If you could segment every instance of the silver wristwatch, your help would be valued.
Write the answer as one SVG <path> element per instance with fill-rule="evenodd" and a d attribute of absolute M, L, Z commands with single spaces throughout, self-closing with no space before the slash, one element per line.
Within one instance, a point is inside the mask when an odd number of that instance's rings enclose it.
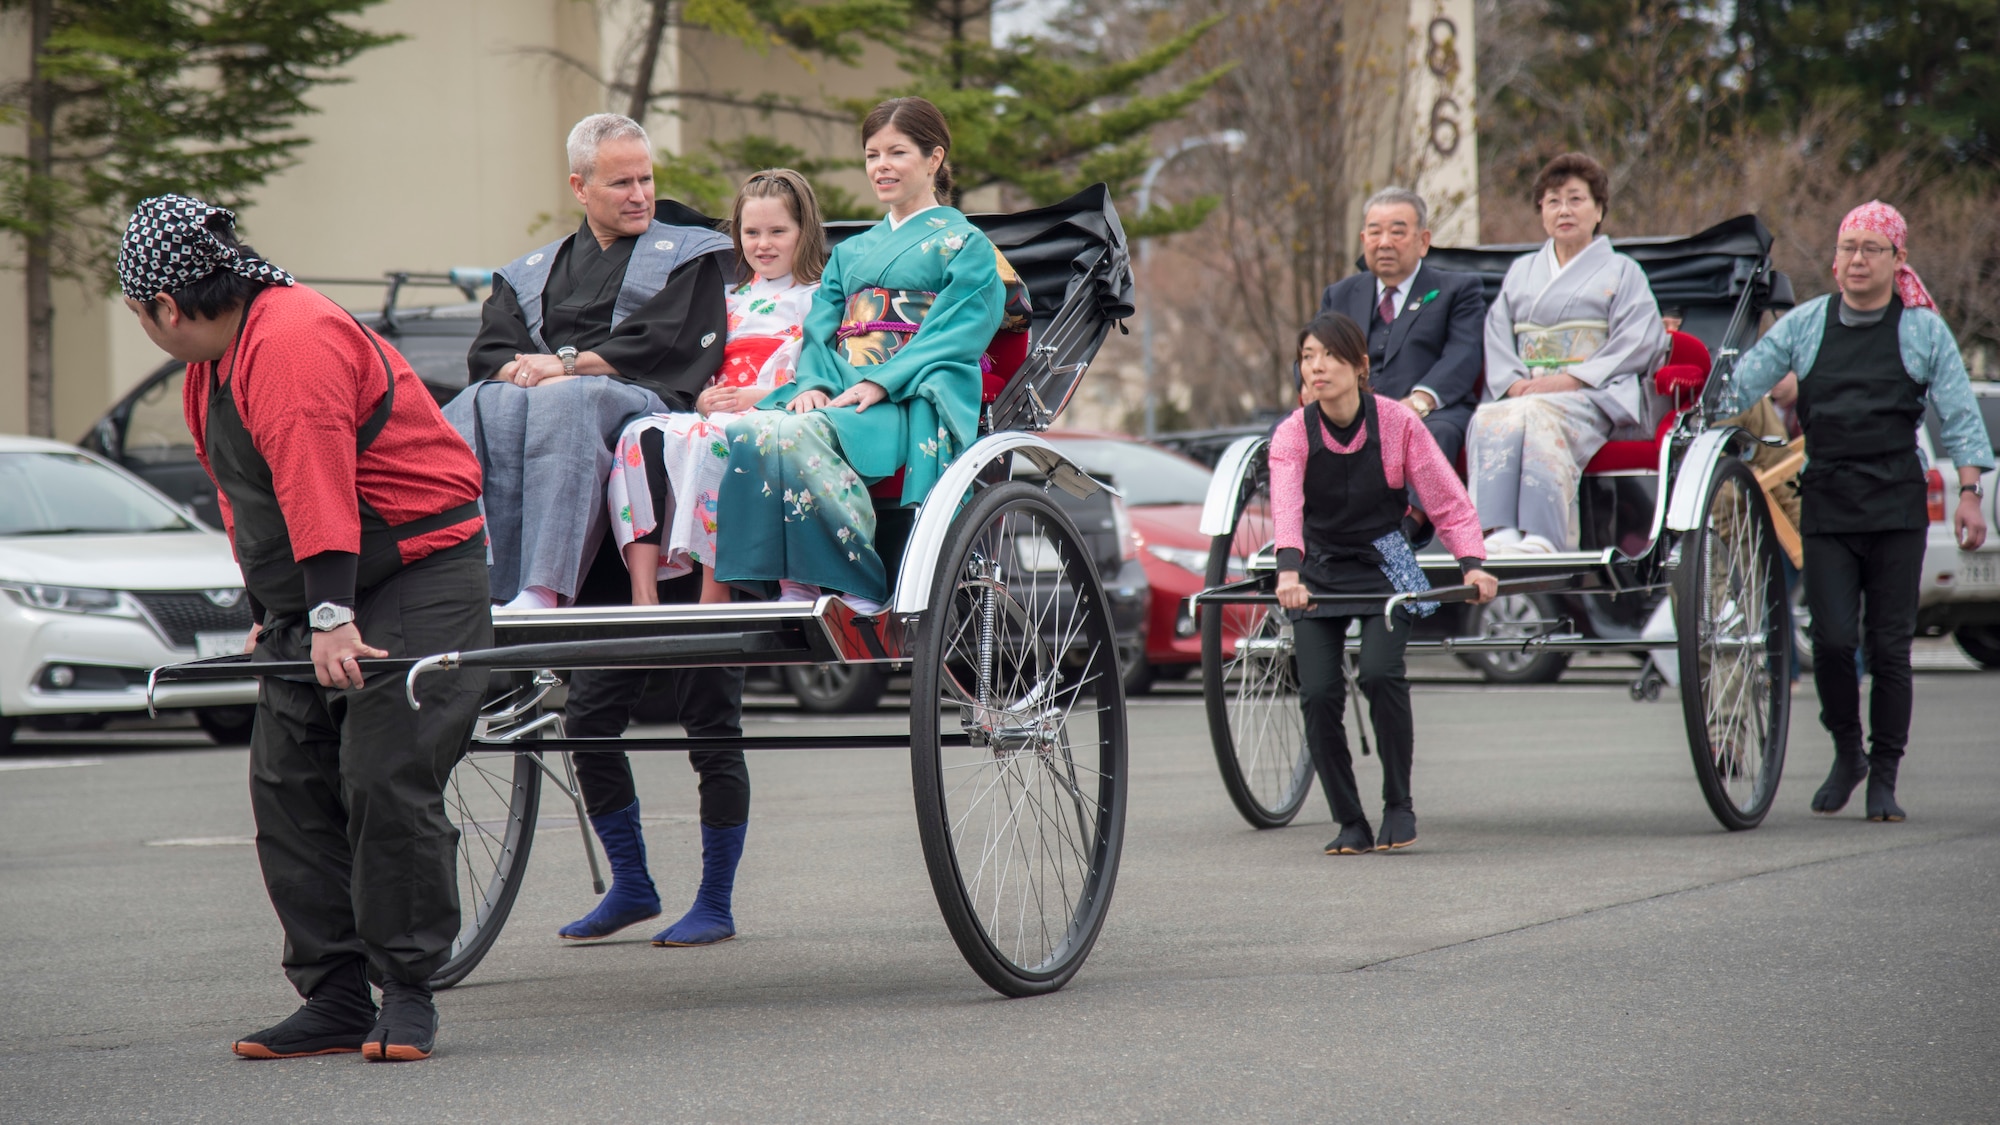
<path fill-rule="evenodd" d="M 308 614 L 308 623 L 313 630 L 319 632 L 328 632 L 352 622 L 357 618 L 352 608 L 329 602 L 323 602 L 313 607 Z"/>
<path fill-rule="evenodd" d="M 565 346 L 558 349 L 555 354 L 562 363 L 566 376 L 576 376 L 577 357 L 578 353 L 574 346 Z"/>

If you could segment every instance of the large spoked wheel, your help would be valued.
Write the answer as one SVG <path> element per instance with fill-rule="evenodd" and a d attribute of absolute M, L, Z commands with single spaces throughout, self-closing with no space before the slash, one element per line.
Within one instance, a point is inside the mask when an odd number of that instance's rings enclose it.
<path fill-rule="evenodd" d="M 1122 842 L 1126 789 L 1127 733 L 1115 632 L 1090 555 L 1069 518 L 1034 485 L 1008 481 L 986 489 L 956 518 L 943 551 L 916 649 L 911 690 L 912 767 L 917 818 L 927 867 L 945 921 L 967 962 L 988 985 L 1009 997 L 1057 991 L 1081 968 L 1103 924 L 1111 898 Z"/>
<path fill-rule="evenodd" d="M 1304 729 L 1290 620 L 1282 610 L 1266 606 L 1208 606 L 1201 613 L 1203 687 L 1212 744 L 1227 793 L 1243 817 L 1256 828 L 1280 828 L 1294 819 L 1310 790 L 1313 772 Z M 1275 534 L 1265 475 L 1261 468 L 1254 482 L 1247 482 L 1239 494 L 1233 533 L 1212 538 L 1205 581 L 1210 588 L 1244 577 L 1248 560 L 1271 547 Z"/>
<path fill-rule="evenodd" d="M 1684 718 L 1697 777 L 1706 800 L 1717 819 L 1732 831 L 1758 826 L 1772 805 L 1782 772 L 1789 723 L 1792 626 L 1779 552 L 1763 492 L 1746 464 L 1729 457 L 1716 467 L 1704 502 L 1702 525 L 1683 536 L 1673 589 Z"/>
<path fill-rule="evenodd" d="M 454 768 L 444 793 L 447 814 L 459 833 L 455 864 L 462 925 L 448 960 L 431 977 L 432 988 L 446 988 L 462 981 L 490 951 L 515 903 L 533 843 L 543 775 L 536 755 L 474 748 Z M 542 687 L 521 683 L 483 706 L 478 737 L 499 739 L 539 719 Z"/>

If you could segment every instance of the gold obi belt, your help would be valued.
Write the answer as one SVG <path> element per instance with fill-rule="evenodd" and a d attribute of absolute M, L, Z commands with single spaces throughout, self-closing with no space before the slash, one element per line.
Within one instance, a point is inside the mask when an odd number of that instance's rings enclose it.
<path fill-rule="evenodd" d="M 1564 373 L 1566 367 L 1589 360 L 1608 340 L 1608 322 L 1595 320 L 1569 320 L 1546 326 L 1524 321 L 1513 326 L 1519 358 L 1536 375 Z"/>
<path fill-rule="evenodd" d="M 877 365 L 888 361 L 917 334 L 937 297 L 935 292 L 868 287 L 848 295 L 843 321 L 835 334 L 836 344 L 850 365 L 858 367 Z"/>

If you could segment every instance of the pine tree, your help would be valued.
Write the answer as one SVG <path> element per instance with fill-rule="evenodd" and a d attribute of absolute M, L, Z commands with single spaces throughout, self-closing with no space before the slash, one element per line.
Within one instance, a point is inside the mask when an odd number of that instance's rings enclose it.
<path fill-rule="evenodd" d="M 914 0 L 911 7 L 915 33 L 898 45 L 904 68 L 913 80 L 883 94 L 926 96 L 943 110 L 953 129 L 952 164 L 960 193 L 996 184 L 1012 187 L 1037 205 L 1053 203 L 1101 180 L 1124 203 L 1153 157 L 1149 137 L 1154 128 L 1177 119 L 1230 69 L 1222 66 L 1155 93 L 1150 82 L 1181 59 L 1220 19 L 1207 20 L 1124 61 L 1112 59 L 1096 48 L 1043 37 L 1021 37 L 995 47 L 982 36 L 995 6 L 992 0 Z M 1212 196 L 1126 218 L 1127 234 L 1136 238 L 1187 230 L 1199 225 L 1218 201 Z M 846 106 L 859 117 L 868 106 L 854 101 Z"/>
<path fill-rule="evenodd" d="M 27 151 L 0 159 L 0 227 L 24 243 L 28 317 L 28 421 L 31 434 L 53 435 L 53 280 L 59 276 L 110 283 L 120 223 L 138 200 L 167 191 L 189 193 L 232 208 L 244 205 L 251 190 L 294 162 L 307 139 L 292 131 L 293 120 L 312 111 L 304 96 L 316 86 L 343 81 L 333 72 L 362 52 L 398 38 L 364 31 L 345 20 L 380 0 L 0 0 L 0 12 L 26 13 L 32 66 L 28 82 L 0 96 L 0 110 L 27 124 Z"/>

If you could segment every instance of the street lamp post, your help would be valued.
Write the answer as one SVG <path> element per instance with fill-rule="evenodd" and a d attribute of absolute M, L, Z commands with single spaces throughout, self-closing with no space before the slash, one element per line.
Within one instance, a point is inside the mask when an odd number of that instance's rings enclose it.
<path fill-rule="evenodd" d="M 1233 153 L 1241 150 L 1246 140 L 1243 130 L 1229 129 L 1215 133 L 1184 139 L 1154 159 L 1143 174 L 1137 194 L 1136 218 L 1143 216 L 1152 208 L 1152 191 L 1158 176 L 1169 163 L 1188 152 L 1212 145 L 1221 145 Z M 1150 312 L 1150 298 L 1142 300 L 1140 307 L 1143 389 L 1144 436 L 1149 439 L 1157 436 L 1157 415 L 1158 397 L 1155 374 L 1153 321 Z M 1145 281 L 1150 284 L 1149 251 L 1151 238 L 1138 239 L 1138 262 Z"/>

